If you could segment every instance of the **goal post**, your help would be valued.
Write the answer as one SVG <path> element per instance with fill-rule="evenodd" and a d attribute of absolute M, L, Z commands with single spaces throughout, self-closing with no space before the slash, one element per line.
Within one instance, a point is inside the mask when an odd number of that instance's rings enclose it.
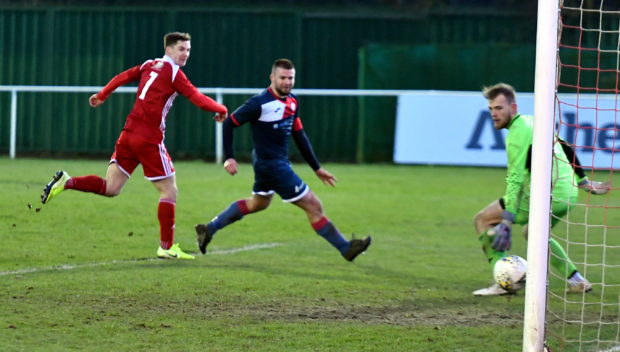
<path fill-rule="evenodd" d="M 540 0 L 538 9 L 535 93 L 535 120 L 532 150 L 527 282 L 524 310 L 523 351 L 538 352 L 547 350 L 555 352 L 620 352 L 620 196 L 616 187 L 620 182 L 617 176 L 620 166 L 620 2 L 608 0 Z M 551 193 L 557 196 L 553 203 L 563 202 L 570 208 L 566 215 L 560 217 L 550 213 Z M 553 165 L 571 163 L 576 175 L 568 177 L 552 171 Z M 575 150 L 563 156 L 552 151 L 559 148 L 560 140 Z M 595 192 L 587 188 L 588 182 L 599 182 L 608 192 Z M 556 182 L 572 192 L 558 195 L 552 187 Z M 549 238 L 554 240 L 554 251 L 550 251 Z M 565 253 L 558 255 L 558 245 Z M 567 178 L 573 184 L 566 187 Z"/>
<path fill-rule="evenodd" d="M 550 226 L 550 197 L 551 189 L 552 155 L 554 128 L 554 107 L 556 87 L 556 72 L 558 25 L 558 16 L 559 6 L 557 1 L 549 0 L 539 0 L 538 5 L 534 102 L 534 131 L 532 151 L 529 228 L 529 236 L 527 250 L 528 267 L 527 272 L 527 283 L 525 292 L 523 347 L 523 352 L 543 352 L 544 341 L 548 252 L 548 242 Z"/>

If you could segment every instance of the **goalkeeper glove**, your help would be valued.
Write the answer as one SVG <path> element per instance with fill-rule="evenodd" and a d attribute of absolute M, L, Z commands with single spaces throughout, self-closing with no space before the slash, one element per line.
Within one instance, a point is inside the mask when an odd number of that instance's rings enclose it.
<path fill-rule="evenodd" d="M 609 190 L 611 185 L 609 181 L 604 182 L 594 181 L 589 180 L 587 177 L 581 180 L 578 184 L 578 186 L 587 192 L 596 195 L 602 195 L 606 194 Z"/>
<path fill-rule="evenodd" d="M 514 221 L 514 214 L 507 211 L 502 211 L 502 221 L 487 233 L 490 235 L 495 236 L 495 237 L 491 246 L 494 250 L 499 251 L 508 251 L 511 247 L 511 233 L 512 225 Z"/>

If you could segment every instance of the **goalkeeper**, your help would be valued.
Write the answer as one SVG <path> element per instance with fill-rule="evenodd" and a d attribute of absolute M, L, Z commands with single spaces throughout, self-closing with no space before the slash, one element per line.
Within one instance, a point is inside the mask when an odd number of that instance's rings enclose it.
<path fill-rule="evenodd" d="M 529 191 L 531 167 L 531 150 L 533 134 L 533 116 L 518 114 L 514 88 L 506 83 L 499 83 L 493 86 L 483 88 L 483 95 L 488 100 L 490 113 L 495 129 L 499 130 L 505 128 L 509 130 L 506 140 L 506 149 L 508 158 L 505 196 L 494 201 L 475 215 L 474 224 L 485 255 L 492 268 L 499 259 L 508 255 L 507 251 L 511 248 L 511 228 L 513 223 L 524 225 L 524 234 L 527 240 L 527 224 L 529 213 Z M 557 176 L 552 184 L 551 224 L 552 228 L 569 211 L 570 205 L 577 201 L 578 189 L 576 183 L 587 192 L 594 194 L 605 194 L 609 191 L 610 184 L 589 180 L 581 168 L 572 149 L 565 143 L 554 143 L 552 173 Z M 588 292 L 592 290 L 592 284 L 578 272 L 575 266 L 558 242 L 550 237 L 549 244 L 551 254 L 551 266 L 569 280 L 567 292 L 574 293 Z M 474 291 L 473 294 L 483 296 L 500 295 L 508 293 L 496 283 L 491 286 Z M 569 159 L 577 165 L 572 166 Z"/>

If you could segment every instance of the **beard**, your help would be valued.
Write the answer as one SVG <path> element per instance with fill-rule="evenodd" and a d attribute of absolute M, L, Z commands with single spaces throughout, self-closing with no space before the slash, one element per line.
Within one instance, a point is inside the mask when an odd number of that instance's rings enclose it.
<path fill-rule="evenodd" d="M 293 87 L 286 87 L 280 86 L 282 87 L 275 87 L 275 89 L 276 93 L 280 96 L 287 96 L 290 92 L 292 88 Z"/>

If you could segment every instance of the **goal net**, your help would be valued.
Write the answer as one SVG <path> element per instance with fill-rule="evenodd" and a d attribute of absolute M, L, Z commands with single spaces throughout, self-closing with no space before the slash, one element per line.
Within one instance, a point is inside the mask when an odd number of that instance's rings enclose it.
<path fill-rule="evenodd" d="M 620 80 L 620 0 L 559 0 L 558 44 L 555 110 L 556 135 L 573 147 L 576 155 L 568 158 L 577 170 L 580 162 L 586 178 L 593 181 L 610 182 L 611 188 L 608 194 L 596 195 L 581 189 L 577 200 L 566 217 L 555 219 L 559 222 L 552 228 L 550 234 L 565 250 L 579 271 L 592 285 L 592 291 L 585 293 L 569 293 L 570 283 L 563 274 L 549 270 L 548 279 L 545 330 L 546 345 L 553 351 L 620 351 L 620 192 L 614 188 L 620 185 L 620 180 L 616 176 L 616 170 L 620 170 L 620 102 L 619 98 Z M 553 143 L 560 143 L 557 137 Z M 555 259 L 550 253 L 551 262 Z"/>

